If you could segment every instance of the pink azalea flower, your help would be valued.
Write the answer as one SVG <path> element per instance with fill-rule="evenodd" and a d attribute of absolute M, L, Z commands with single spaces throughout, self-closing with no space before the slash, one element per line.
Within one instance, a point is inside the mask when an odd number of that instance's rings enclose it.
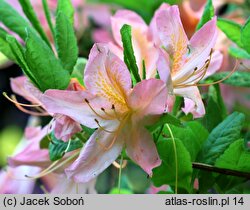
<path fill-rule="evenodd" d="M 218 52 L 212 53 L 217 37 L 216 18 L 214 18 L 208 22 L 188 40 L 187 36 L 183 28 L 180 18 L 179 10 L 177 6 L 172 6 L 157 13 L 155 17 L 156 19 L 156 23 L 162 48 L 161 59 L 165 59 L 165 68 L 163 64 L 158 70 L 161 78 L 162 79 L 172 86 L 172 90 L 175 95 L 179 95 L 185 97 L 185 106 L 183 110 L 185 112 L 191 112 L 194 117 L 202 117 L 205 113 L 204 106 L 200 95 L 199 90 L 196 86 L 200 80 L 212 74 L 220 68 L 222 60 L 222 54 Z"/>
<path fill-rule="evenodd" d="M 37 167 L 25 166 L 20 166 L 16 168 L 7 167 L 7 171 L 0 171 L 0 194 L 29 194 L 33 192 L 35 184 L 35 180 L 31 180 L 25 179 L 25 175 L 28 174 L 34 174 L 40 171 L 41 170 Z"/>
<path fill-rule="evenodd" d="M 28 81 L 27 77 L 23 76 L 19 76 L 21 77 L 13 78 L 11 80 L 11 87 L 14 93 L 15 93 L 23 97 L 29 101 L 33 104 L 37 105 L 44 109 L 44 113 L 39 113 L 36 115 L 46 115 L 45 107 L 44 106 L 40 100 L 43 94 L 32 84 Z M 63 115 L 54 115 L 54 119 L 52 123 L 52 127 L 54 128 L 56 138 L 66 141 L 71 138 L 74 134 L 81 131 L 82 130 L 80 124 L 68 117 Z M 83 90 L 84 88 L 74 79 L 72 79 L 69 85 L 68 90 L 73 91 L 79 90 Z M 17 107 L 23 111 L 25 111 L 26 110 L 16 103 Z M 35 113 L 27 111 L 27 113 L 34 114 L 36 114 Z M 49 114 L 53 115 L 53 112 Z"/>
<path fill-rule="evenodd" d="M 92 49 L 89 58 L 84 77 L 86 87 L 86 91 L 73 91 L 51 90 L 46 91 L 42 101 L 48 111 L 69 116 L 76 121 L 88 127 L 97 129 L 87 142 L 76 161 L 66 170 L 67 177 L 73 177 L 75 182 L 88 182 L 94 178 L 116 160 L 125 145 L 128 156 L 139 165 L 150 175 L 152 174 L 152 169 L 161 164 L 155 145 L 151 136 L 144 126 L 153 122 L 156 116 L 164 112 L 167 95 L 167 90 L 163 81 L 155 79 L 145 80 L 139 83 L 131 91 L 131 79 L 129 71 L 122 61 L 108 49 L 107 45 L 96 44 Z"/>

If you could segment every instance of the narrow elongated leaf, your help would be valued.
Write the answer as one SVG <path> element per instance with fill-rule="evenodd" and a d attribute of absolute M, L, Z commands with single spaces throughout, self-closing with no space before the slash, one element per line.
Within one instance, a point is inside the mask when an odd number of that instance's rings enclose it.
<path fill-rule="evenodd" d="M 0 52 L 2 53 L 11 60 L 15 62 L 16 63 L 18 63 L 15 57 L 15 56 L 12 52 L 11 48 L 9 44 L 6 40 L 6 37 L 8 34 L 5 30 L 0 27 Z"/>
<path fill-rule="evenodd" d="M 84 71 L 87 61 L 87 59 L 85 58 L 78 58 L 73 70 L 72 75 L 71 73 L 71 78 L 76 78 L 80 84 L 84 85 L 84 81 L 83 83 L 84 79 L 83 77 L 84 75 Z"/>
<path fill-rule="evenodd" d="M 241 25 L 237 23 L 227 19 L 219 18 L 218 17 L 217 25 L 226 35 L 229 39 L 236 43 L 239 47 L 243 47 L 243 45 L 241 39 Z"/>
<path fill-rule="evenodd" d="M 63 13 L 68 17 L 73 27 L 74 19 L 74 8 L 72 4 L 71 0 L 58 0 L 57 11 L 57 16 L 58 14 L 58 13 L 62 12 Z"/>
<path fill-rule="evenodd" d="M 222 82 L 224 84 L 226 84 L 238 87 L 250 87 L 250 73 L 248 72 L 240 71 L 236 71 L 238 72 L 235 72 L 227 79 Z M 213 75 L 207 78 L 207 81 L 217 81 L 222 79 L 226 77 L 229 73 L 230 72 L 222 72 Z"/>
<path fill-rule="evenodd" d="M 250 35 L 250 19 L 249 17 L 245 24 L 242 28 L 242 35 L 241 39 L 243 44 L 244 49 L 249 53 L 250 53 L 250 41 L 249 43 Z"/>
<path fill-rule="evenodd" d="M 26 48 L 27 48 L 25 53 L 27 62 L 33 75 L 39 83 L 40 89 L 43 92 L 48 89 L 66 89 L 68 85 L 70 80 L 70 76 L 68 71 L 63 68 L 59 60 L 55 56 L 51 49 L 47 45 L 46 43 L 35 34 L 28 30 L 28 37 L 26 43 Z"/>
<path fill-rule="evenodd" d="M 13 36 L 7 35 L 6 39 L 9 44 L 13 54 L 15 57 L 15 61 L 16 59 L 17 63 L 22 69 L 24 73 L 33 83 L 33 84 L 39 88 L 40 87 L 38 82 L 32 73 L 26 61 L 25 56 L 24 49 L 21 45 Z"/>
<path fill-rule="evenodd" d="M 50 12 L 50 11 L 47 0 L 42 0 L 43 8 L 46 18 L 48 24 L 51 32 L 53 36 L 53 37 L 55 41 L 55 31 L 53 26 L 51 17 Z"/>
<path fill-rule="evenodd" d="M 52 142 L 50 142 L 49 146 L 48 150 L 49 149 L 50 160 L 53 161 L 55 161 L 62 158 L 66 152 L 71 152 L 72 151 L 83 147 L 83 143 L 78 139 L 73 140 L 69 142 L 65 142 L 56 138 L 52 132 L 51 139 L 52 137 Z M 67 151 L 66 150 L 67 148 Z"/>
<path fill-rule="evenodd" d="M 134 52 L 132 42 L 132 31 L 131 26 L 124 24 L 120 31 L 122 39 L 124 52 L 124 60 L 129 70 L 134 78 L 135 82 L 136 83 L 141 81 L 140 75 L 139 74 L 139 70 L 137 65 L 135 55 L 134 57 Z"/>
<path fill-rule="evenodd" d="M 204 118 L 203 119 L 203 123 L 208 130 L 208 131 L 212 131 L 220 122 L 222 122 L 227 115 L 227 112 L 226 107 L 222 98 L 220 90 L 220 86 L 217 84 L 218 85 L 210 86 L 209 89 L 208 96 L 208 100 L 206 108 L 206 114 Z"/>
<path fill-rule="evenodd" d="M 213 5 L 212 0 L 208 0 L 205 6 L 203 14 L 196 28 L 196 30 L 198 30 L 206 23 L 213 18 L 214 14 L 214 9 Z"/>
<path fill-rule="evenodd" d="M 25 40 L 27 35 L 25 29 L 26 28 L 30 28 L 28 29 L 33 30 L 30 25 L 29 22 L 20 15 L 19 15 L 17 11 L 15 10 L 8 4 L 4 1 L 0 1 L 0 22 L 1 22 L 8 28 L 19 35 L 23 40 Z"/>
<path fill-rule="evenodd" d="M 234 113 L 230 115 L 214 129 L 213 129 L 208 138 L 205 142 L 202 149 L 202 152 L 199 158 L 199 161 L 209 164 L 214 164 L 217 158 L 219 158 L 229 146 L 232 143 L 237 140 L 241 137 L 241 130 L 244 123 L 245 117 L 242 113 L 235 112 Z"/>
<path fill-rule="evenodd" d="M 77 42 L 74 31 L 73 27 L 69 21 L 67 16 L 64 13 L 60 12 L 57 14 L 56 21 L 56 41 L 57 45 L 58 55 L 64 68 L 64 69 L 68 70 L 70 74 L 71 74 L 76 63 L 78 56 L 78 51 Z"/>
<path fill-rule="evenodd" d="M 153 175 L 152 180 L 154 184 L 154 185 L 159 187 L 162 185 L 167 184 L 173 186 L 175 186 L 176 180 L 176 174 L 177 176 L 177 187 L 186 190 L 186 192 L 190 192 L 191 183 L 192 168 L 192 164 L 190 156 L 188 152 L 183 144 L 179 139 L 175 139 L 176 150 L 177 156 L 177 162 L 176 164 L 175 158 L 174 148 L 173 141 L 170 139 L 161 139 L 157 144 L 157 149 L 159 153 L 162 163 L 159 167 L 153 169 Z M 176 172 L 176 166 L 177 164 L 177 175 Z"/>
<path fill-rule="evenodd" d="M 44 31 L 36 14 L 31 4 L 30 0 L 19 0 L 19 2 L 22 7 L 23 11 L 33 26 L 35 28 L 42 38 L 48 45 L 50 48 L 50 43 Z"/>

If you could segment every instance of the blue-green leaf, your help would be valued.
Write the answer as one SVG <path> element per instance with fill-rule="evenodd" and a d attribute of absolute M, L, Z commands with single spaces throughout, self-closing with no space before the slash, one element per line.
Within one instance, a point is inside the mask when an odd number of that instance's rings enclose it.
<path fill-rule="evenodd" d="M 213 129 L 208 138 L 205 142 L 203 146 L 202 151 L 200 155 L 199 160 L 200 161 L 207 164 L 214 164 L 216 160 L 220 157 L 229 146 L 231 144 L 235 141 L 239 139 L 241 136 L 241 130 L 244 123 L 245 117 L 242 113 L 235 112 L 234 113 L 230 115 L 214 129 Z"/>

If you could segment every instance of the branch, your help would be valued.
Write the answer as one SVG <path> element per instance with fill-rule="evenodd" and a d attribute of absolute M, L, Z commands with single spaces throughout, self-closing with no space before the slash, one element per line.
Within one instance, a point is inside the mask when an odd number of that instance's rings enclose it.
<path fill-rule="evenodd" d="M 207 171 L 214 172 L 222 174 L 234 176 L 241 177 L 245 178 L 250 179 L 250 173 L 246 172 L 243 172 L 235 170 L 228 169 L 216 167 L 214 166 L 201 163 L 193 162 L 192 165 L 192 167 L 198 169 Z"/>

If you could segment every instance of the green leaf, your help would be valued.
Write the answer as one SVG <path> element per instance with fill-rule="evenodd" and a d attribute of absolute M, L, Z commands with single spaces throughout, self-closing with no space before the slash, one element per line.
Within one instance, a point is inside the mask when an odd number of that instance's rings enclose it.
<path fill-rule="evenodd" d="M 241 38 L 243 45 L 244 49 L 249 53 L 250 53 L 250 41 L 249 43 L 250 35 L 250 17 L 249 17 L 245 24 L 242 28 L 241 35 L 242 35 Z"/>
<path fill-rule="evenodd" d="M 247 152 L 244 147 L 244 141 L 243 139 L 239 139 L 230 145 L 226 151 L 216 160 L 215 165 L 215 166 L 228 169 L 236 170 L 244 172 L 250 172 L 250 152 Z"/>
<path fill-rule="evenodd" d="M 176 174 L 176 166 L 174 148 L 173 141 L 170 139 L 161 139 L 157 144 L 157 149 L 159 154 L 162 161 L 162 164 L 158 167 L 154 169 L 153 170 L 153 175 L 152 180 L 155 186 L 159 187 L 162 185 L 167 184 L 173 186 L 175 186 Z M 191 159 L 189 153 L 183 144 L 179 139 L 175 139 L 176 150 L 177 154 L 177 158 L 178 180 L 178 188 L 179 188 L 183 189 L 190 193 L 191 184 L 192 168 L 192 164 Z"/>
<path fill-rule="evenodd" d="M 245 117 L 242 113 L 235 112 L 234 113 L 230 115 L 214 129 L 213 129 L 208 138 L 205 142 L 202 149 L 202 152 L 199 158 L 199 161 L 204 163 L 213 165 L 215 163 L 216 159 L 220 157 L 229 146 L 232 143 L 241 137 L 241 130 L 244 123 Z"/>
<path fill-rule="evenodd" d="M 87 59 L 85 58 L 78 58 L 76 63 L 74 67 L 74 69 L 71 75 L 71 78 L 76 78 L 81 85 L 84 85 L 84 80 L 83 75 L 84 77 L 84 71 L 87 61 Z"/>
<path fill-rule="evenodd" d="M 51 17 L 50 12 L 49 6 L 48 5 L 47 0 L 42 0 L 43 7 L 47 22 L 49 26 L 49 27 L 55 41 L 55 31 L 53 26 Z"/>
<path fill-rule="evenodd" d="M 249 54 L 244 50 L 239 48 L 231 47 L 230 47 L 228 51 L 229 54 L 234 57 L 240 59 L 250 59 L 250 54 Z"/>
<path fill-rule="evenodd" d="M 24 73 L 33 83 L 33 84 L 39 88 L 39 84 L 38 82 L 32 73 L 26 61 L 24 49 L 23 47 L 13 36 L 7 35 L 6 39 L 9 44 L 13 54 L 14 54 L 16 60 L 18 65 L 21 67 Z"/>
<path fill-rule="evenodd" d="M 208 130 L 208 131 L 212 131 L 220 122 L 222 122 L 227 115 L 227 111 L 220 91 L 220 87 L 218 84 L 209 87 L 208 98 L 207 106 L 206 107 L 206 114 L 204 118 L 203 119 L 203 123 Z"/>
<path fill-rule="evenodd" d="M 78 56 L 78 51 L 77 42 L 73 27 L 68 18 L 64 13 L 60 12 L 57 14 L 56 21 L 56 40 L 58 55 L 64 68 L 64 69 L 68 70 L 70 74 L 71 74 L 76 63 Z"/>
<path fill-rule="evenodd" d="M 203 144 L 207 138 L 209 134 L 207 130 L 198 122 L 196 121 L 191 121 L 193 122 L 189 122 L 185 123 L 183 127 L 178 127 L 171 125 L 170 126 L 171 129 L 174 137 L 175 138 L 179 139 L 184 145 L 188 151 L 191 157 L 191 161 L 195 161 L 199 152 L 202 147 Z M 164 136 L 170 136 L 170 134 L 167 128 L 165 126 L 162 132 Z"/>
<path fill-rule="evenodd" d="M 9 44 L 6 40 L 6 37 L 8 34 L 5 30 L 0 27 L 0 52 L 1 52 L 7 57 L 11 60 L 15 62 L 16 63 L 18 63 L 16 59 L 14 54 L 12 52 L 11 48 Z"/>
<path fill-rule="evenodd" d="M 250 87 L 250 73 L 248 72 L 240 71 L 236 71 L 227 79 L 222 82 L 224 84 L 226 84 L 238 87 Z M 222 73 L 217 73 L 207 78 L 206 81 L 218 81 L 226 77 L 231 73 L 229 72 L 220 72 Z"/>
<path fill-rule="evenodd" d="M 83 147 L 83 145 L 82 141 L 78 139 L 72 140 L 69 142 L 65 142 L 61 140 L 59 140 L 55 137 L 53 133 L 52 134 L 51 136 L 52 140 L 49 145 L 49 153 L 50 159 L 51 161 L 55 161 L 61 159 L 64 155 L 67 152 L 71 152 L 72 151 Z M 67 151 L 66 150 L 67 148 Z"/>
<path fill-rule="evenodd" d="M 58 0 L 57 10 L 56 15 L 57 15 L 61 12 L 65 14 L 69 19 L 72 26 L 74 25 L 74 8 L 72 4 L 71 0 Z"/>
<path fill-rule="evenodd" d="M 124 60 L 135 81 L 134 83 L 137 83 L 141 81 L 140 75 L 139 74 L 139 70 L 137 65 L 135 55 L 134 57 L 134 52 L 132 42 L 132 37 L 131 32 L 132 34 L 132 30 L 131 26 L 124 24 L 120 31 L 122 39 L 123 46 L 124 52 Z"/>
<path fill-rule="evenodd" d="M 15 10 L 8 4 L 4 1 L 0 1 L 0 22 L 1 22 L 8 28 L 19 35 L 23 40 L 25 40 L 27 36 L 25 29 L 28 28 L 31 30 L 33 30 L 30 25 L 29 22 L 20 15 L 19 15 L 17 11 Z"/>
<path fill-rule="evenodd" d="M 50 42 L 47 37 L 40 23 L 40 21 L 37 16 L 34 10 L 30 1 L 31 0 L 19 0 L 19 4 L 21 5 L 22 9 L 26 16 L 29 20 L 33 26 L 37 31 L 45 42 L 46 42 L 49 47 L 51 47 Z"/>
<path fill-rule="evenodd" d="M 214 9 L 213 5 L 212 0 L 208 0 L 205 6 L 203 14 L 196 28 L 196 30 L 198 30 L 205 24 L 210 20 L 213 18 L 214 14 Z"/>
<path fill-rule="evenodd" d="M 168 113 L 166 113 L 162 115 L 161 116 L 157 122 L 152 125 L 148 126 L 146 126 L 147 129 L 151 132 L 152 132 L 156 131 L 159 127 L 165 125 L 166 123 L 169 124 L 174 125 L 179 127 L 183 127 L 183 125 L 180 120 L 175 117 L 172 115 Z"/>
<path fill-rule="evenodd" d="M 222 18 L 218 18 L 217 22 L 217 26 L 224 32 L 229 39 L 236 43 L 239 47 L 243 47 L 243 45 L 241 39 L 241 25 L 233 21 L 226 19 Z"/>
<path fill-rule="evenodd" d="M 127 189 L 123 189 L 123 188 L 119 190 L 118 188 L 114 188 L 108 193 L 111 194 L 133 194 L 133 192 L 131 190 Z"/>
<path fill-rule="evenodd" d="M 28 30 L 28 37 L 26 43 L 26 48 L 27 48 L 25 53 L 27 62 L 33 75 L 39 83 L 40 88 L 39 89 L 43 92 L 49 89 L 66 89 L 68 86 L 70 80 L 70 76 L 68 71 L 63 68 L 59 60 L 55 56 L 51 49 L 47 46 L 45 42 L 33 33 Z"/>

